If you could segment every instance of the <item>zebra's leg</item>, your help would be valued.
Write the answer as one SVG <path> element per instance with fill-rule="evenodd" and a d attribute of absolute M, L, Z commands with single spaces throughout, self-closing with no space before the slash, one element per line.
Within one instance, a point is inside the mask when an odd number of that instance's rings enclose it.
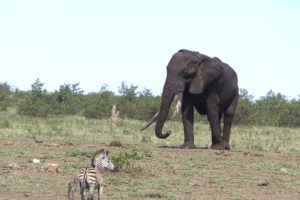
<path fill-rule="evenodd" d="M 68 200 L 73 200 L 74 186 L 73 182 L 69 182 L 68 185 Z"/>
<path fill-rule="evenodd" d="M 100 195 L 99 186 L 97 186 L 98 194 L 98 200 L 100 200 Z"/>
<path fill-rule="evenodd" d="M 95 185 L 93 184 L 91 184 L 89 190 L 89 195 L 90 199 L 89 197 L 90 200 L 94 200 L 93 195 L 95 187 Z"/>
<path fill-rule="evenodd" d="M 103 185 L 100 185 L 98 189 L 98 200 L 101 200 L 102 198 L 103 191 L 104 187 Z M 100 193 L 99 191 L 100 189 Z"/>
<path fill-rule="evenodd" d="M 85 188 L 83 183 L 81 181 L 80 184 L 80 188 L 81 200 L 85 200 L 85 196 L 84 192 Z"/>
<path fill-rule="evenodd" d="M 72 180 L 74 181 L 69 182 L 68 187 L 68 200 L 73 200 L 74 198 L 74 193 L 77 189 L 79 182 L 79 181 L 78 177 L 76 177 Z"/>

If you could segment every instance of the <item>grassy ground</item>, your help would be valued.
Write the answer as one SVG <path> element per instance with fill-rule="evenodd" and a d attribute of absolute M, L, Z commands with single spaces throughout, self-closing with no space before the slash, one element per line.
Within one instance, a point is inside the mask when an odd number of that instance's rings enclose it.
<path fill-rule="evenodd" d="M 128 120 L 120 120 L 117 127 L 112 129 L 108 120 L 96 120 L 79 117 L 58 117 L 45 119 L 24 117 L 16 115 L 12 112 L 0 113 L 0 200 L 17 199 L 67 199 L 67 184 L 80 168 L 90 165 L 90 155 L 102 147 L 110 150 L 112 159 L 120 166 L 120 171 L 112 173 L 104 173 L 107 186 L 104 190 L 104 199 L 232 199 L 300 199 L 300 129 L 268 127 L 234 127 L 232 131 L 231 143 L 232 151 L 214 151 L 207 149 L 210 145 L 210 131 L 207 125 L 198 123 L 195 127 L 195 141 L 198 149 L 188 150 L 176 148 L 183 142 L 182 125 L 177 122 L 167 122 L 165 128 L 174 131 L 169 138 L 162 140 L 156 138 L 152 126 L 142 133 L 138 132 L 143 122 Z M 60 164 L 58 170 L 45 169 L 45 163 L 55 163 Z M 29 162 L 34 158 L 40 159 L 42 163 L 35 163 Z M 79 200 L 79 190 L 77 196 Z"/>

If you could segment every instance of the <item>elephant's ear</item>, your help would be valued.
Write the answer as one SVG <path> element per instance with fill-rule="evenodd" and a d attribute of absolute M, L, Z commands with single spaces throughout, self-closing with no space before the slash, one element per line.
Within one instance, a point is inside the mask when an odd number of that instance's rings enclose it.
<path fill-rule="evenodd" d="M 204 60 L 203 62 L 199 63 L 198 62 L 198 67 L 197 72 L 192 81 L 189 88 L 190 93 L 195 94 L 200 94 L 204 91 L 206 87 L 214 81 L 218 79 L 222 76 L 223 72 L 223 68 L 221 63 L 219 63 L 209 60 Z"/>

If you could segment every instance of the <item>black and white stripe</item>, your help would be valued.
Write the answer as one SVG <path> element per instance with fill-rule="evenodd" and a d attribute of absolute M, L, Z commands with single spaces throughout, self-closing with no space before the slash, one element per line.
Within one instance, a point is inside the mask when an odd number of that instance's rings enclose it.
<path fill-rule="evenodd" d="M 91 200 L 95 199 L 93 198 L 94 190 L 97 189 L 98 191 L 98 199 L 101 199 L 102 194 L 104 186 L 104 182 L 100 169 L 96 167 L 96 168 L 87 167 L 80 170 L 79 174 L 74 178 L 73 182 L 70 182 L 69 185 L 68 198 L 69 200 L 73 200 L 74 194 L 79 183 L 80 187 L 81 200 L 85 200 L 85 190 L 89 190 L 89 199 Z"/>

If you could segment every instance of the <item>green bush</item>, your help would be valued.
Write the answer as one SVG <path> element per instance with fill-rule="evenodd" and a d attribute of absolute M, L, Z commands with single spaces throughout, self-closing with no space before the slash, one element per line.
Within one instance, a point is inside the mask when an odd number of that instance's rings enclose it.
<path fill-rule="evenodd" d="M 74 83 L 76 84 L 65 84 L 61 86 L 60 87 L 59 91 L 55 91 L 52 95 L 53 97 L 52 108 L 52 112 L 53 114 L 66 115 L 71 115 L 80 114 L 83 110 L 83 92 L 84 91 L 79 88 L 79 83 Z"/>
<path fill-rule="evenodd" d="M 66 152 L 66 156 L 75 157 L 85 157 L 89 158 L 91 157 L 93 152 L 91 151 L 80 149 L 73 149 L 71 150 Z"/>
<path fill-rule="evenodd" d="M 0 83 L 0 111 L 6 111 L 9 105 L 10 106 L 12 102 L 12 92 L 10 86 L 6 83 Z"/>
<path fill-rule="evenodd" d="M 114 164 L 116 168 L 116 171 L 121 171 L 128 172 L 138 169 L 133 166 L 133 161 L 135 160 L 139 160 L 145 158 L 146 156 L 150 156 L 150 155 L 139 152 L 135 149 L 127 152 L 118 153 L 120 154 L 113 156 L 112 157 L 112 161 Z"/>
<path fill-rule="evenodd" d="M 248 94 L 248 91 L 244 89 L 240 89 L 239 101 L 238 104 L 236 114 L 234 119 L 234 123 L 237 124 L 241 124 L 245 125 L 253 123 L 254 117 L 253 113 L 254 109 L 253 96 Z"/>
<path fill-rule="evenodd" d="M 33 116 L 36 117 L 46 117 L 49 115 L 50 109 L 51 97 L 47 92 L 44 88 L 43 90 L 44 83 L 40 82 L 39 78 L 31 86 L 32 88 L 29 94 L 27 94 L 23 100 L 21 102 L 18 108 L 18 111 L 20 114 Z"/>
<path fill-rule="evenodd" d="M 87 118 L 106 119 L 110 118 L 112 106 L 116 105 L 119 112 L 119 117 L 122 118 L 134 119 L 146 121 L 150 119 L 159 109 L 161 98 L 160 96 L 154 96 L 149 89 L 145 89 L 139 92 L 137 86 L 133 85 L 128 85 L 124 82 L 121 83 L 118 94 L 111 92 L 105 84 L 99 92 L 84 94 L 83 90 L 79 88 L 79 83 L 62 85 L 57 91 L 51 93 L 44 89 L 44 84 L 38 78 L 32 85 L 30 91 L 21 91 L 17 89 L 13 92 L 7 83 L 0 84 L 0 110 L 4 111 L 10 106 L 16 107 L 19 114 L 40 117 L 47 117 L 53 115 L 80 115 Z M 279 126 L 300 127 L 300 98 L 296 99 L 290 100 L 284 95 L 270 91 L 264 96 L 258 99 L 254 100 L 253 96 L 249 94 L 247 90 L 241 88 L 240 93 L 240 97 L 234 122 L 235 124 L 248 125 Z M 206 116 L 200 116 L 197 112 L 195 115 L 195 122 L 200 121 L 207 122 Z M 176 103 L 175 99 L 170 110 L 170 115 L 174 111 Z M 181 120 L 180 113 L 174 120 Z"/>
<path fill-rule="evenodd" d="M 84 101 L 84 107 L 83 116 L 87 117 L 88 118 L 96 118 L 98 119 L 109 118 L 111 114 L 111 110 L 113 105 L 116 104 L 116 98 L 113 92 L 107 91 L 102 91 L 104 92 L 96 93 L 92 93 L 85 96 Z"/>

